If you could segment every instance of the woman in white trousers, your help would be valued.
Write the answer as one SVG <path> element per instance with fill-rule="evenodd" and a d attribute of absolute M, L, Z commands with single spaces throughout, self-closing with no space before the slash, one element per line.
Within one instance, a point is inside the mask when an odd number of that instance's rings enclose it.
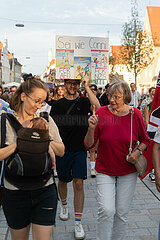
<path fill-rule="evenodd" d="M 138 159 L 138 158 L 146 148 L 150 140 L 146 131 L 144 121 L 140 111 L 136 108 L 134 108 L 133 122 L 132 141 L 133 142 L 132 149 L 136 148 L 135 147 L 138 140 L 140 143 L 139 147 L 129 155 L 129 150 L 131 134 L 131 116 L 130 112 L 131 108 L 128 104 L 131 100 L 131 93 L 128 84 L 124 82 L 116 82 L 110 86 L 108 95 L 110 103 L 108 106 L 100 107 L 95 113 L 93 110 L 93 114 L 89 119 L 89 127 L 85 139 L 86 148 L 88 149 L 93 148 L 98 140 L 97 156 L 95 169 L 97 173 L 98 214 L 97 240 L 124 240 L 125 238 L 128 219 L 128 214 L 134 194 L 137 177 L 137 173 L 134 164 Z"/>

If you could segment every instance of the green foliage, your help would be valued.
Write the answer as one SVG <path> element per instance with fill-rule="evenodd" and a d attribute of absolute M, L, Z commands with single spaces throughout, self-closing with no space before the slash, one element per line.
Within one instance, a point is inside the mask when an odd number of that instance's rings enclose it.
<path fill-rule="evenodd" d="M 110 56 L 109 59 L 109 64 L 111 68 L 110 71 L 111 69 L 111 74 L 115 73 L 114 72 L 115 63 L 116 59 L 114 56 Z"/>
<path fill-rule="evenodd" d="M 144 69 L 152 62 L 153 58 L 153 42 L 151 36 L 146 32 L 142 30 L 142 25 L 140 21 L 139 22 L 138 8 L 137 1 L 136 0 L 132 0 L 131 5 L 132 5 L 131 10 L 131 18 L 128 22 L 123 25 L 122 30 L 122 36 L 121 43 L 122 41 L 121 55 L 121 59 L 123 59 L 124 63 L 127 65 L 128 71 L 134 71 L 135 83 L 137 83 L 137 74 Z"/>

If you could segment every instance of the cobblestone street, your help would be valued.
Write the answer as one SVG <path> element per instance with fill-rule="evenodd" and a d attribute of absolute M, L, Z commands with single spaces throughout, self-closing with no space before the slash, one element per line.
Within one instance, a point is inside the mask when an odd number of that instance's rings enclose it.
<path fill-rule="evenodd" d="M 127 231 L 127 236 L 126 240 L 158 240 L 158 225 L 160 218 L 160 203 L 152 194 L 143 184 L 138 178 L 134 198 L 129 215 L 129 223 Z M 84 212 L 82 222 L 86 235 L 86 240 L 96 240 L 97 211 L 96 186 L 96 178 L 91 178 L 88 173 L 88 179 L 84 182 L 85 193 L 85 197 Z M 71 182 L 68 186 L 68 194 L 69 212 L 70 216 L 68 221 L 61 221 L 59 218 L 60 206 L 60 202 L 58 205 L 56 225 L 53 235 L 53 240 L 74 240 L 74 222 L 73 199 L 73 192 L 72 185 Z M 2 209 L 0 211 L 0 240 L 11 240 L 10 236 Z M 144 181 L 151 188 L 154 193 L 160 197 L 160 195 L 155 188 L 155 184 L 150 182 L 148 176 L 147 176 Z M 29 237 L 32 239 L 32 236 Z"/>

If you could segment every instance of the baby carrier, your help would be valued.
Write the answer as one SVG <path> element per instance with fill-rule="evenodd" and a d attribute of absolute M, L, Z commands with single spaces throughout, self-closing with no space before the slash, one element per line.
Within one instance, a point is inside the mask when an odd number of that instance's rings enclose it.
<path fill-rule="evenodd" d="M 50 178 L 52 174 L 52 168 L 51 170 L 52 165 L 51 160 L 48 153 L 49 143 L 50 143 L 49 136 L 49 131 L 40 129 L 28 128 L 24 128 L 12 114 L 7 113 L 5 117 L 9 120 L 10 124 L 15 130 L 17 134 L 17 148 L 15 152 L 5 160 L 5 179 L 13 185 L 23 190 L 32 190 L 37 189 L 43 187 Z"/>

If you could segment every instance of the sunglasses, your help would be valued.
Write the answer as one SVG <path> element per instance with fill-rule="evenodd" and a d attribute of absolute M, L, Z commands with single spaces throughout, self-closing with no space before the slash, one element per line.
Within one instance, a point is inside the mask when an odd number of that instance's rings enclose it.
<path fill-rule="evenodd" d="M 75 82 L 67 81 L 66 83 L 67 85 L 71 85 L 76 86 L 80 84 L 79 82 Z"/>

